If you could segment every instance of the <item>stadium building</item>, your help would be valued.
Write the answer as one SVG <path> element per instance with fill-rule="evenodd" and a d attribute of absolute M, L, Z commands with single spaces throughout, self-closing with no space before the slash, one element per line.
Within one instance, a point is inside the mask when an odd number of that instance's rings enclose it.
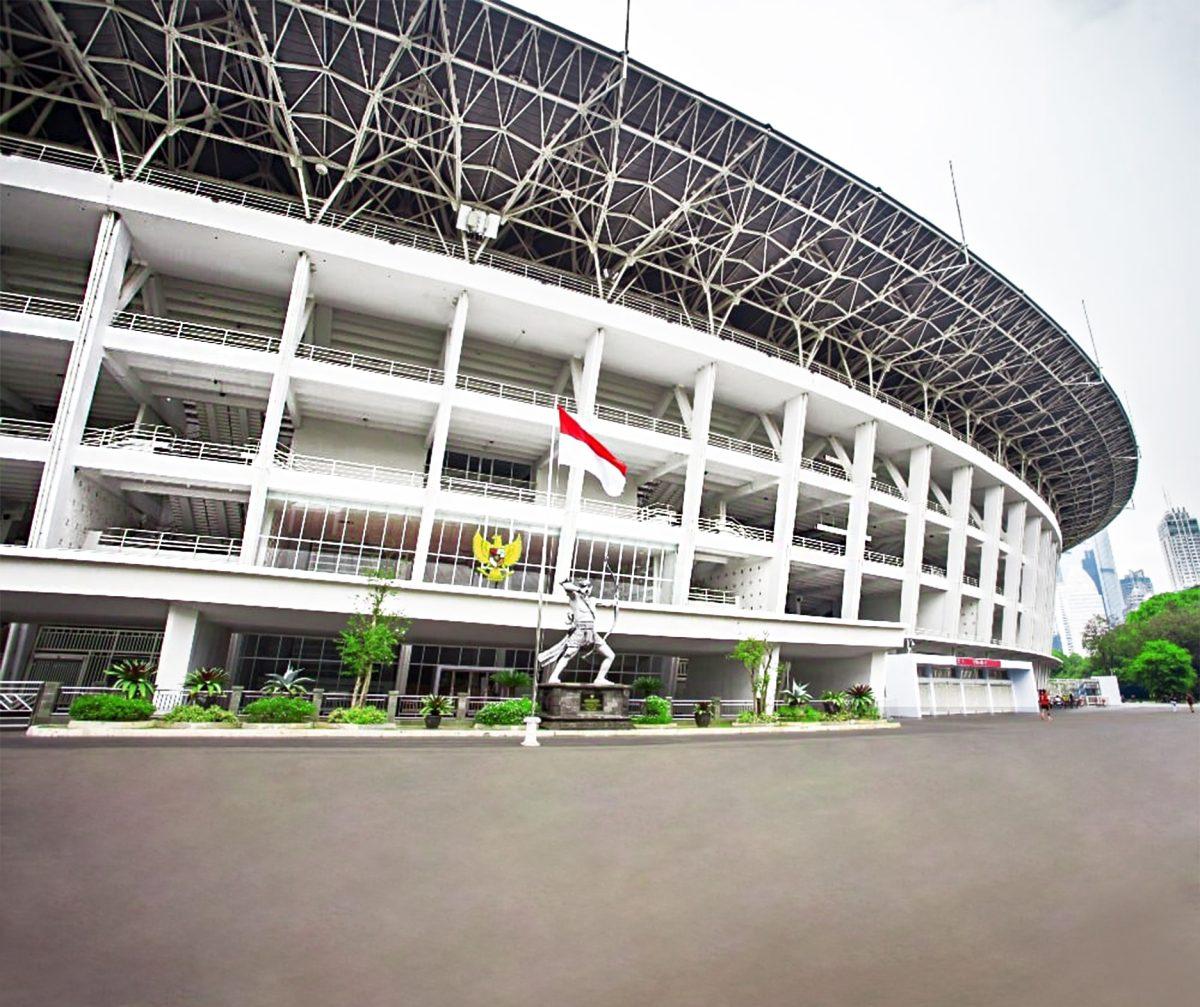
<path fill-rule="evenodd" d="M 153 656 L 165 693 L 197 665 L 224 664 L 248 690 L 289 663 L 339 689 L 335 635 L 361 595 L 364 569 L 395 570 L 411 636 L 379 691 L 485 694 L 492 669 L 530 666 L 540 583 L 582 576 L 621 608 L 601 610 L 621 677 L 656 673 L 675 697 L 747 698 L 746 676 L 725 657 L 738 638 L 766 635 L 791 676 L 818 692 L 868 681 L 893 715 L 1033 709 L 1035 683 L 1048 669 L 1058 555 L 1101 529 L 1129 500 L 1137 470 L 1137 443 L 1119 400 L 1072 338 L 1026 295 L 968 249 L 881 191 L 778 132 L 616 53 L 498 2 L 453 2 L 85 2 L 4 5 L 0 165 L 0 466 L 5 679 L 55 679 L 74 689 L 96 687 L 114 657 Z M 609 499 L 594 478 L 550 476 L 550 443 L 560 404 L 629 467 L 624 497 Z M 474 533 L 523 540 L 522 557 L 500 581 L 479 574 Z M 561 627 L 566 601 L 558 591 L 544 607 L 547 627 Z"/>

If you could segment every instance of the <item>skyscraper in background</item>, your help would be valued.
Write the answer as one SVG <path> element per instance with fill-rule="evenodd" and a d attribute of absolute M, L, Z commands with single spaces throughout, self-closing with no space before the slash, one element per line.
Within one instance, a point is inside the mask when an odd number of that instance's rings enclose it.
<path fill-rule="evenodd" d="M 1126 615 L 1136 609 L 1140 604 L 1154 593 L 1153 585 L 1150 579 L 1143 570 L 1130 570 L 1127 575 L 1121 578 L 1120 583 L 1124 604 L 1124 611 Z"/>
<path fill-rule="evenodd" d="M 1182 590 L 1200 583 L 1200 524 L 1184 507 L 1176 507 L 1168 510 L 1159 524 L 1159 539 L 1166 559 L 1174 591 Z"/>
<path fill-rule="evenodd" d="M 1069 654 L 1083 654 L 1083 633 L 1088 622 L 1096 616 L 1106 617 L 1103 599 L 1082 563 L 1082 549 L 1076 549 L 1062 555 L 1059 567 L 1055 609 L 1055 627 L 1063 652 Z"/>
<path fill-rule="evenodd" d="M 1083 568 L 1091 579 L 1103 602 L 1106 617 L 1113 626 L 1123 621 L 1125 612 L 1124 601 L 1108 534 L 1106 530 L 1102 530 L 1082 544 L 1083 555 L 1082 562 Z"/>

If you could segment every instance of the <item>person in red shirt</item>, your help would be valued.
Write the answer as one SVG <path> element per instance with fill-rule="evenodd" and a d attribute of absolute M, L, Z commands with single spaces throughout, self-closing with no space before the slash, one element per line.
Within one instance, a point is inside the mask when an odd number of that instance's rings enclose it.
<path fill-rule="evenodd" d="M 1040 718 L 1046 721 L 1052 721 L 1051 708 L 1051 703 L 1048 691 L 1045 689 L 1038 689 L 1038 702 Z"/>

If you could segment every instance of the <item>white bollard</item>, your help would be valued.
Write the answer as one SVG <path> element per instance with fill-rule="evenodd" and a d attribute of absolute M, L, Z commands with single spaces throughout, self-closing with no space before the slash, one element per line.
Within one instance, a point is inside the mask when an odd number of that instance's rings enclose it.
<path fill-rule="evenodd" d="M 523 747 L 540 747 L 539 743 L 536 737 L 540 718 L 535 716 L 530 716 L 523 719 L 526 726 L 525 734 L 521 746 Z"/>

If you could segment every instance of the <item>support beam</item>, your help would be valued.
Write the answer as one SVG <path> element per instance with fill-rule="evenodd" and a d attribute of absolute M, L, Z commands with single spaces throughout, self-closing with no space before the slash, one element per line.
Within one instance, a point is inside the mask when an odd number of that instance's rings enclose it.
<path fill-rule="evenodd" d="M 716 377 L 716 362 L 703 366 L 696 375 L 690 413 L 690 444 L 681 521 L 680 546 L 676 561 L 672 600 L 677 605 L 686 604 L 690 590 L 695 551 L 695 545 L 706 466 L 709 430 Z M 676 398 L 686 405 L 686 396 L 680 394 Z"/>
<path fill-rule="evenodd" d="M 882 458 L 883 465 L 897 487 L 906 498 L 908 497 L 908 485 L 897 467 L 890 458 Z"/>
<path fill-rule="evenodd" d="M 841 464 L 848 476 L 853 472 L 853 462 L 850 456 L 841 443 L 836 437 L 830 436 L 828 439 L 829 446 L 834 453 L 834 457 L 827 460 Z"/>
<path fill-rule="evenodd" d="M 869 491 L 873 470 L 877 422 L 872 420 L 859 425 L 855 431 L 853 464 L 851 470 L 852 493 L 847 524 L 846 567 L 843 583 L 841 618 L 851 620 L 858 620 L 861 596 L 862 574 L 869 513 Z"/>
<path fill-rule="evenodd" d="M 901 593 L 900 620 L 908 634 L 915 634 L 919 609 L 921 568 L 923 563 L 927 509 L 927 499 L 931 465 L 932 447 L 926 443 L 910 450 L 908 476 L 908 510 L 905 519 L 904 560 L 904 576 Z"/>
<path fill-rule="evenodd" d="M 186 418 L 183 407 L 179 402 L 156 395 L 148 388 L 137 374 L 122 360 L 112 353 L 106 353 L 103 359 L 103 368 L 134 401 L 150 410 L 161 420 L 180 434 L 186 434 Z"/>
<path fill-rule="evenodd" d="M 688 462 L 688 456 L 677 456 L 669 459 L 652 470 L 640 481 L 639 486 L 656 481 L 686 466 Z"/>
<path fill-rule="evenodd" d="M 780 480 L 773 476 L 765 476 L 753 481 L 745 483 L 721 494 L 714 499 L 717 504 L 723 506 L 738 499 L 753 495 L 781 484 Z"/>
<path fill-rule="evenodd" d="M 991 643 L 995 609 L 996 585 L 999 567 L 999 550 L 1005 489 L 1002 485 L 988 487 L 984 494 L 982 528 L 984 537 L 981 551 L 980 584 L 981 595 L 976 637 L 981 643 Z"/>
<path fill-rule="evenodd" d="M 1022 554 L 1025 528 L 1026 502 L 1018 501 L 1009 505 L 1006 516 L 1005 539 L 1008 549 L 1005 559 L 1004 588 L 1005 607 L 1002 618 L 1002 644 L 1007 647 L 1016 647 L 1021 582 Z"/>
<path fill-rule="evenodd" d="M 785 405 L 783 430 L 777 449 L 781 458 L 782 475 L 778 484 L 773 535 L 773 551 L 767 597 L 768 611 L 785 612 L 791 565 L 791 553 L 798 500 L 800 467 L 806 421 L 807 395 L 801 394 L 789 400 Z"/>
<path fill-rule="evenodd" d="M 679 409 L 684 427 L 688 432 L 689 436 L 693 435 L 693 413 L 692 406 L 688 399 L 685 389 L 681 386 L 676 385 L 673 390 L 674 396 Z"/>
<path fill-rule="evenodd" d="M 947 637 L 958 638 L 961 613 L 962 591 L 962 579 L 964 574 L 970 501 L 974 470 L 972 466 L 960 466 L 954 470 L 952 478 L 950 515 L 951 525 L 948 541 L 947 566 L 947 588 L 944 609 L 943 632 Z"/>
<path fill-rule="evenodd" d="M 936 499 L 949 515 L 952 508 L 951 500 L 946 495 L 942 489 L 935 483 L 930 481 L 930 489 Z"/>
<path fill-rule="evenodd" d="M 151 267 L 144 263 L 138 263 L 125 279 L 120 292 L 115 310 L 117 312 L 124 311 L 133 299 L 142 288 L 151 275 Z"/>
<path fill-rule="evenodd" d="M 765 432 L 772 447 L 777 453 L 781 453 L 782 439 L 779 431 L 771 417 L 764 413 L 759 413 L 758 418 L 762 424 Z"/>

